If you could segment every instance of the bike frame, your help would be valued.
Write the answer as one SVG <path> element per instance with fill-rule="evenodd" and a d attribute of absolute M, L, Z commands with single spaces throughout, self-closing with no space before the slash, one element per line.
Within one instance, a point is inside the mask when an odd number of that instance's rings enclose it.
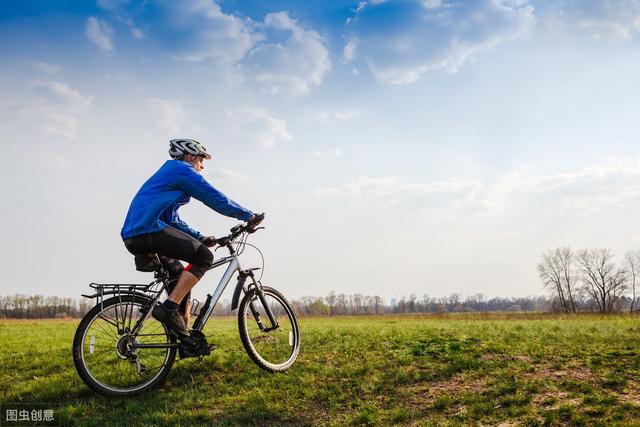
<path fill-rule="evenodd" d="M 212 312 L 235 272 L 237 271 L 239 275 L 238 281 L 238 285 L 241 286 L 243 291 L 246 292 L 246 288 L 244 288 L 244 281 L 240 285 L 241 277 L 244 276 L 242 267 L 239 259 L 236 254 L 232 254 L 213 263 L 211 270 L 228 263 L 229 264 L 225 272 L 221 278 L 213 294 L 209 295 L 194 324 L 193 329 L 200 331 L 203 329 Z M 239 294 L 239 290 L 235 291 Z"/>
<path fill-rule="evenodd" d="M 231 309 L 233 310 L 237 308 L 241 291 L 247 293 L 249 289 L 245 285 L 246 279 L 250 278 L 254 287 L 258 290 L 258 296 L 261 301 L 270 322 L 271 326 L 265 328 L 258 312 L 255 308 L 252 301 L 249 305 L 251 311 L 261 330 L 265 332 L 278 328 L 279 326 L 261 291 L 261 287 L 260 282 L 255 279 L 253 271 L 258 268 L 244 269 L 235 250 L 229 244 L 230 255 L 222 258 L 214 262 L 210 269 L 211 270 L 229 263 L 225 272 L 221 278 L 213 294 L 209 295 L 194 324 L 192 330 L 202 331 L 221 296 L 234 274 L 238 271 L 238 281 L 233 296 Z M 146 320 L 151 315 L 151 308 L 137 323 L 132 330 L 132 334 L 137 334 Z M 163 278 L 164 285 L 152 300 L 151 307 L 154 307 L 161 295 L 163 289 L 167 288 L 167 279 Z M 135 346 L 140 348 L 147 347 L 172 346 L 174 345 L 140 344 Z"/>

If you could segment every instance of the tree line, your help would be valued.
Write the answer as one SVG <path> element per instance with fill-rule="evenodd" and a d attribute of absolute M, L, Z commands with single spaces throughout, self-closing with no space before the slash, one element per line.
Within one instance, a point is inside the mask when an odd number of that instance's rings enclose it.
<path fill-rule="evenodd" d="M 547 311 L 550 306 L 550 299 L 543 296 L 535 296 L 515 298 L 509 297 L 498 297 L 488 298 L 480 293 L 464 297 L 457 293 L 442 297 L 432 297 L 427 294 L 418 297 L 415 293 L 386 301 L 378 296 L 370 296 L 358 294 L 336 294 L 332 292 L 324 298 L 316 297 L 305 297 L 293 301 L 294 308 L 303 315 L 325 315 L 329 316 L 373 314 L 441 313 L 505 311 Z"/>
<path fill-rule="evenodd" d="M 325 297 L 306 296 L 290 301 L 294 309 L 299 315 L 323 316 L 382 314 L 439 313 L 506 311 L 547 311 L 552 308 L 553 300 L 545 296 L 539 296 L 516 298 L 498 297 L 488 298 L 481 294 L 475 294 L 464 298 L 459 294 L 455 293 L 445 297 L 431 297 L 426 294 L 418 297 L 414 294 L 387 301 L 378 295 L 348 294 L 332 292 Z M 54 297 L 16 295 L 0 296 L 0 318 L 80 318 L 95 305 L 95 300 Z M 235 315 L 229 300 L 220 300 L 212 314 L 223 316 Z M 196 306 L 197 313 L 203 306 Z"/>
<path fill-rule="evenodd" d="M 586 248 L 575 250 L 569 247 L 558 247 L 543 254 L 542 260 L 538 265 L 538 271 L 543 284 L 550 292 L 553 307 L 566 313 L 574 313 L 582 311 L 595 311 L 605 314 L 626 311 L 632 313 L 638 310 L 637 282 L 640 271 L 640 251 L 630 251 L 625 254 L 621 263 L 616 264 L 612 251 L 608 248 Z"/>
<path fill-rule="evenodd" d="M 636 288 L 640 275 L 640 250 L 626 253 L 621 264 L 617 266 L 610 248 L 588 248 L 577 250 L 567 247 L 559 247 L 544 254 L 537 268 L 544 286 L 549 292 L 549 296 L 509 297 L 487 297 L 482 294 L 476 294 L 464 297 L 456 293 L 441 297 L 432 297 L 426 294 L 402 296 L 387 301 L 377 295 L 349 294 L 332 292 L 324 297 L 307 296 L 290 301 L 299 315 L 323 316 L 382 314 L 439 313 L 509 311 L 522 311 L 541 312 L 548 311 L 570 313 L 594 311 L 604 314 L 625 311 L 634 312 L 640 309 L 639 296 Z M 17 294 L 8 296 L 0 296 L 0 318 L 80 318 L 95 304 L 95 300 L 67 298 L 54 296 L 46 297 L 39 295 L 29 296 Z M 221 300 L 214 310 L 213 315 L 232 315 L 231 304 L 229 300 Z"/>
<path fill-rule="evenodd" d="M 548 311 L 552 305 L 551 298 L 544 296 L 534 296 L 514 298 L 510 297 L 498 297 L 488 298 L 480 293 L 464 297 L 457 293 L 442 297 L 432 297 L 426 294 L 419 297 L 414 294 L 386 300 L 377 295 L 349 294 L 332 292 L 325 297 L 307 296 L 292 300 L 291 304 L 296 312 L 301 315 L 316 316 L 326 316 L 392 314 L 478 312 L 503 311 Z M 213 315 L 232 315 L 231 305 L 228 300 L 221 300 L 214 310 Z"/>
<path fill-rule="evenodd" d="M 90 301 L 83 298 L 79 300 L 72 298 L 68 298 L 53 296 L 46 297 L 41 295 L 26 296 L 26 295 L 17 294 L 8 296 L 0 296 L 0 318 L 64 318 L 69 317 L 78 318 L 83 316 L 94 305 L 94 301 Z"/>

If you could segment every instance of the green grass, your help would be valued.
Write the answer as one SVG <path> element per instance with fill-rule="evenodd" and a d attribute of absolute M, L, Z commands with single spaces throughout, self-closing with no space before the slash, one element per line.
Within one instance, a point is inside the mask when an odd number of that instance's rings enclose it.
<path fill-rule="evenodd" d="M 90 391 L 75 373 L 70 348 L 78 320 L 0 321 L 0 393 L 2 402 L 53 402 L 60 405 L 56 415 L 64 425 L 248 425 L 450 425 L 510 423 L 520 425 L 640 425 L 640 319 L 628 317 L 601 318 L 593 316 L 486 319 L 464 315 L 444 317 L 395 316 L 301 319 L 302 345 L 298 362 L 286 373 L 273 375 L 260 370 L 249 360 L 240 342 L 235 319 L 212 318 L 204 332 L 220 347 L 201 361 L 193 358 L 177 362 L 163 387 L 134 398 L 104 398 Z"/>

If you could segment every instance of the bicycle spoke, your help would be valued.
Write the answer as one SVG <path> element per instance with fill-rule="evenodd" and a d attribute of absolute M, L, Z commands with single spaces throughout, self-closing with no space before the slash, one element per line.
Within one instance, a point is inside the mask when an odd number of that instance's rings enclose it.
<path fill-rule="evenodd" d="M 118 328 L 118 324 L 106 318 L 103 311 L 99 317 L 104 320 L 108 323 L 115 326 L 116 328 L 117 330 Z M 111 319 L 113 319 L 112 317 Z"/>
<path fill-rule="evenodd" d="M 163 330 L 163 326 L 164 325 L 160 324 L 159 325 L 155 327 L 152 331 L 149 331 L 149 333 L 155 333 L 157 331 Z"/>
<path fill-rule="evenodd" d="M 98 330 L 93 330 L 95 331 L 91 331 L 89 335 L 94 336 L 100 337 L 101 341 L 102 340 L 108 341 L 110 339 L 117 341 L 118 338 Z"/>
<path fill-rule="evenodd" d="M 250 345 L 250 357 L 253 351 L 260 359 L 256 361 L 261 367 L 264 360 L 270 367 L 277 366 L 289 361 L 292 356 L 297 352 L 298 344 L 297 333 L 294 327 L 294 319 L 281 300 L 269 292 L 264 292 L 264 298 L 265 304 L 254 294 L 251 299 L 256 315 L 251 311 L 248 300 L 244 307 L 245 326 L 248 340 L 248 344 L 243 341 L 244 346 Z M 273 323 L 270 321 L 268 310 L 273 316 Z M 268 330 L 263 330 L 258 323 L 259 318 L 263 328 Z"/>
<path fill-rule="evenodd" d="M 118 340 L 117 332 L 115 335 L 109 331 L 104 329 L 104 328 L 101 324 L 97 323 L 95 324 L 97 333 L 98 329 L 104 334 L 116 340 Z"/>
<path fill-rule="evenodd" d="M 84 365 L 93 379 L 109 389 L 129 390 L 140 387 L 156 378 L 166 364 L 170 354 L 175 354 L 176 349 L 168 347 L 135 349 L 135 344 L 166 344 L 170 342 L 163 324 L 151 318 L 141 326 L 140 333 L 133 336 L 128 333 L 119 334 L 119 331 L 130 330 L 131 326 L 142 318 L 136 311 L 142 305 L 123 297 L 121 301 L 117 301 L 100 311 L 88 326 L 84 336 L 83 346 L 84 350 Z M 135 350 L 130 350 L 133 344 Z M 139 371 L 144 366 L 144 372 Z M 128 340 L 123 343 L 119 340 Z M 137 357 L 137 364 L 134 358 Z"/>

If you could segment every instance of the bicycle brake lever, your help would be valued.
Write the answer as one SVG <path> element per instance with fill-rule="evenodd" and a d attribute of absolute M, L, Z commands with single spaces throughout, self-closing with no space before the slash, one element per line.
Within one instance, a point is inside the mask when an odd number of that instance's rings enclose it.
<path fill-rule="evenodd" d="M 266 228 L 262 226 L 260 227 L 254 228 L 250 228 L 246 230 L 247 232 L 247 233 L 251 234 L 257 231 L 257 230 L 264 229 Z"/>
<path fill-rule="evenodd" d="M 216 250 L 219 248 L 226 246 L 227 244 L 230 240 L 228 236 L 226 236 L 222 238 L 216 240 L 217 248 L 214 250 Z"/>

